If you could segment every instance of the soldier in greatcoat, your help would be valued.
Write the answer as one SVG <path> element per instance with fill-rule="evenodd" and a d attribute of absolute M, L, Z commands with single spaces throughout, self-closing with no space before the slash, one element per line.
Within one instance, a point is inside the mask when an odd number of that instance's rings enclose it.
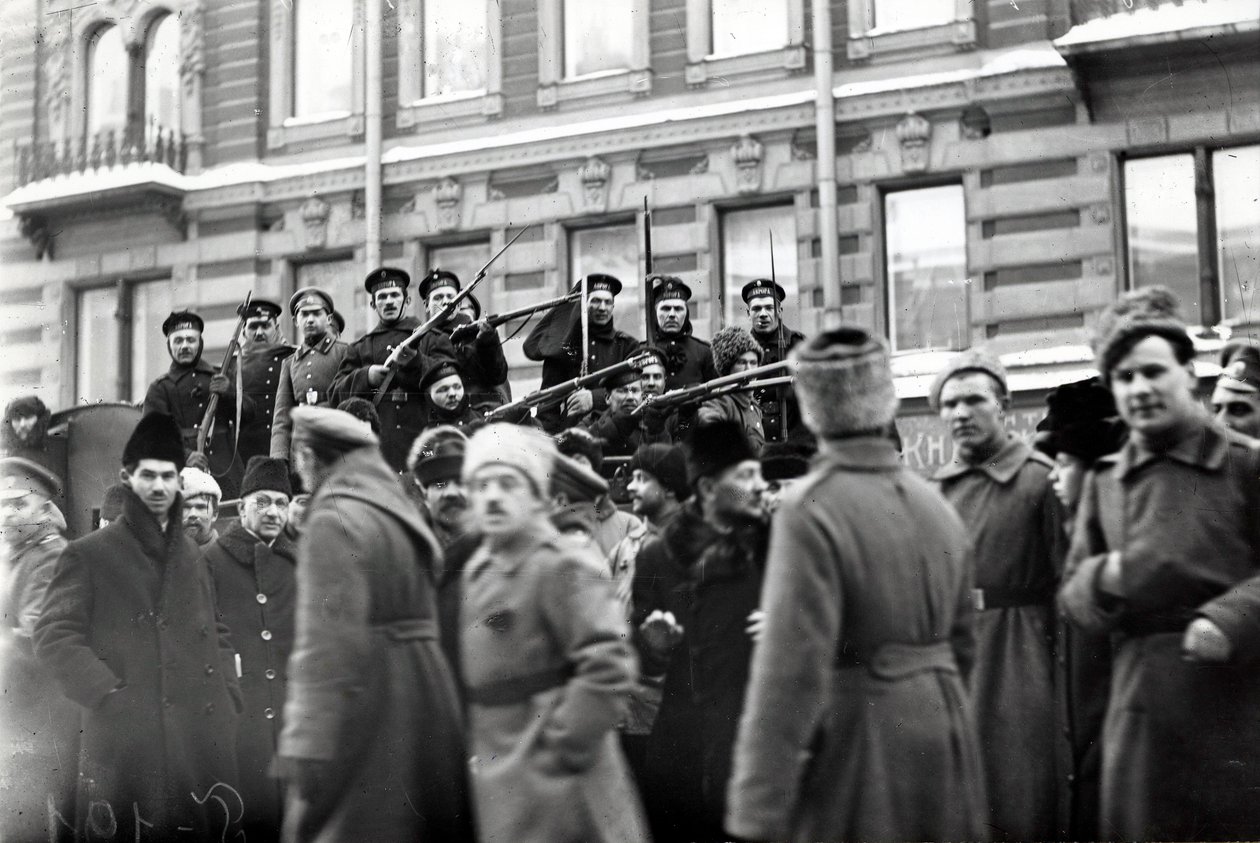
<path fill-rule="evenodd" d="M 258 455 L 250 461 L 241 485 L 240 520 L 205 550 L 203 559 L 211 574 L 219 619 L 228 626 L 239 664 L 239 681 L 245 704 L 236 742 L 240 778 L 238 787 L 244 802 L 242 829 L 249 841 L 276 841 L 280 836 L 283 796 L 281 783 L 275 773 L 274 762 L 283 720 L 288 659 L 293 647 L 296 594 L 296 547 L 284 534 L 291 491 L 287 462 Z"/>
<path fill-rule="evenodd" d="M 501 391 L 506 384 L 509 370 L 497 330 L 479 316 L 479 305 L 477 303 L 478 315 L 469 322 L 467 313 L 459 311 L 436 328 L 451 339 L 471 408 L 482 414 L 504 403 Z M 453 272 L 434 268 L 418 285 L 417 291 L 425 305 L 428 319 L 438 315 L 461 291 L 461 281 Z"/>
<path fill-rule="evenodd" d="M 782 304 L 786 297 L 784 288 L 771 280 L 762 278 L 752 280 L 741 289 L 741 296 L 747 308 L 752 335 L 762 349 L 761 364 L 766 365 L 786 359 L 787 353 L 806 338 L 803 334 L 785 325 L 782 319 Z M 763 387 L 754 391 L 752 395 L 761 408 L 767 442 L 781 442 L 794 435 L 801 435 L 799 408 L 795 393 L 788 384 L 774 387 Z M 788 412 L 784 417 L 783 408 Z"/>
<path fill-rule="evenodd" d="M 289 841 L 400 840 L 470 841 L 472 837 L 462 720 L 450 669 L 440 647 L 435 592 L 441 557 L 437 543 L 380 453 L 378 439 L 366 426 L 342 411 L 316 407 L 294 408 L 294 464 L 311 496 L 298 549 L 296 637 L 290 662 L 279 765 L 288 784 L 284 838 Z"/>
<path fill-rule="evenodd" d="M 546 843 L 590 843 L 647 840 L 639 803 L 617 743 L 615 728 L 635 676 L 635 659 L 628 645 L 626 625 L 602 560 L 586 547 L 560 535 L 548 519 L 550 479 L 557 453 L 551 441 L 535 430 L 496 423 L 479 430 L 468 443 L 462 473 L 485 542 L 464 568 L 461 620 L 461 648 L 473 756 L 471 767 L 480 839 Z"/>
<path fill-rule="evenodd" d="M 273 416 L 283 372 L 283 363 L 297 350 L 280 337 L 278 321 L 282 311 L 279 305 L 268 300 L 254 298 L 245 316 L 244 335 L 240 359 L 242 390 L 254 404 L 254 415 L 250 422 L 242 424 L 238 450 L 239 458 L 247 465 L 252 456 L 269 454 L 273 430 Z"/>
<path fill-rule="evenodd" d="M 364 284 L 380 321 L 375 328 L 351 344 L 332 385 L 332 407 L 353 396 L 372 401 L 378 390 L 383 389 L 390 372 L 385 363 L 395 348 L 404 343 L 421 322 L 408 314 L 410 277 L 404 270 L 383 266 L 368 274 Z M 387 461 L 397 474 L 405 471 L 407 454 L 413 441 L 426 424 L 426 408 L 419 382 L 426 369 L 442 358 L 453 361 L 455 356 L 450 340 L 439 331 L 431 331 L 421 339 L 405 348 L 401 354 L 386 392 L 376 406 L 381 420 L 381 447 Z"/>
<path fill-rule="evenodd" d="M 967 534 L 955 512 L 928 483 L 903 466 L 885 434 L 897 405 L 886 343 L 859 327 L 841 327 L 805 342 L 792 353 L 804 422 L 822 441 L 814 471 L 789 492 L 774 516 L 763 595 L 764 628 L 754 654 L 728 797 L 727 832 L 744 841 L 985 840 L 987 832 L 983 776 L 966 681 L 974 656 L 971 597 L 972 571 Z"/>
<path fill-rule="evenodd" d="M 289 312 L 301 336 L 301 344 L 282 364 L 271 430 L 270 457 L 289 460 L 292 427 L 290 414 L 293 407 L 299 405 L 329 406 L 332 382 L 349 350 L 349 346 L 338 338 L 342 332 L 334 322 L 337 316 L 331 295 L 316 287 L 306 287 L 295 292 L 288 302 Z"/>
<path fill-rule="evenodd" d="M 936 376 L 929 397 L 954 443 L 954 458 L 933 475 L 946 499 L 957 509 L 972 538 L 975 550 L 976 661 L 971 684 L 985 766 L 993 838 L 1017 840 L 1048 839 L 1058 834 L 1059 773 L 1055 761 L 1054 614 L 1053 599 L 1066 546 L 1059 505 L 1049 479 L 1052 461 L 1006 430 L 1004 419 L 1011 405 L 1004 368 L 998 358 L 979 349 L 958 355 Z"/>
<path fill-rule="evenodd" d="M 215 428 L 207 440 L 205 455 L 209 462 L 209 471 L 218 481 L 228 500 L 236 497 L 244 466 L 235 444 L 237 398 L 234 385 L 227 375 L 218 374 L 213 366 L 202 358 L 204 347 L 204 320 L 190 310 L 170 313 L 161 326 L 172 362 L 167 372 L 153 381 L 148 388 L 143 405 L 144 413 L 162 413 L 172 416 L 180 428 L 186 452 L 194 452 L 208 402 L 212 393 L 219 396 L 213 423 Z M 241 399 L 241 426 L 251 423 L 254 413 L 254 402 L 247 395 Z"/>
<path fill-rule="evenodd" d="M 119 520 L 69 544 L 56 565 L 34 633 L 35 655 L 49 668 L 62 692 L 82 708 L 76 828 L 81 838 L 215 840 L 230 836 L 241 811 L 234 740 L 241 701 L 228 629 L 216 620 L 209 574 L 181 526 L 179 472 L 186 459 L 179 426 L 169 415 L 149 414 L 142 418 L 123 449 L 121 479 L 129 488 Z"/>
<path fill-rule="evenodd" d="M 1162 288 L 1145 288 L 1121 299 L 1098 319 L 1097 365 L 1130 432 L 1121 450 L 1098 459 L 1085 482 L 1059 604 L 1074 624 L 1090 633 L 1111 635 L 1114 647 L 1110 693 L 1103 729 L 1101 820 L 1096 838 L 1134 840 L 1254 840 L 1260 833 L 1260 765 L 1260 671 L 1260 451 L 1254 441 L 1222 427 L 1209 417 L 1195 396 L 1195 348 L 1170 292 Z"/>

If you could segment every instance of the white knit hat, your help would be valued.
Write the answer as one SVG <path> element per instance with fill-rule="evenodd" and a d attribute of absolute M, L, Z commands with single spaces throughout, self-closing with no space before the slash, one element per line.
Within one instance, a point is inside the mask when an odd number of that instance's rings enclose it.
<path fill-rule="evenodd" d="M 203 495 L 212 496 L 217 502 L 222 500 L 222 492 L 220 486 L 211 475 L 199 469 L 191 467 L 185 467 L 180 474 L 182 485 L 182 491 L 184 500 Z"/>
<path fill-rule="evenodd" d="M 467 443 L 462 468 L 463 483 L 468 484 L 479 469 L 492 464 L 506 465 L 518 469 L 534 484 L 535 490 L 540 497 L 546 496 L 550 487 L 550 474 L 558 453 L 554 441 L 544 434 L 534 429 L 506 423 L 494 423 L 486 426 L 477 431 Z"/>

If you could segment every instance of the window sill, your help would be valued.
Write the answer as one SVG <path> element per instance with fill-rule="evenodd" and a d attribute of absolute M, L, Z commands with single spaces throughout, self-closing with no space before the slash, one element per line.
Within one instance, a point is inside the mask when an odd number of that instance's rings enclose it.
<path fill-rule="evenodd" d="M 400 105 L 396 114 L 396 127 L 401 128 L 412 128 L 418 126 L 441 124 L 445 126 L 474 124 L 486 119 L 499 117 L 503 110 L 503 95 L 491 94 L 484 90 L 431 97 L 419 100 L 407 105 Z"/>
<path fill-rule="evenodd" d="M 688 86 L 693 87 L 705 86 L 711 79 L 729 79 L 747 76 L 765 79 L 767 74 L 780 70 L 785 75 L 804 70 L 806 63 L 806 48 L 800 44 L 763 52 L 721 57 L 709 56 L 700 61 L 687 64 L 685 70 L 685 79 Z"/>
<path fill-rule="evenodd" d="M 317 115 L 307 118 L 287 118 L 281 126 L 273 126 L 268 130 L 267 143 L 269 149 L 283 149 L 291 145 L 337 138 L 350 138 L 362 135 L 364 131 L 364 118 L 362 114 L 352 114 L 345 111 L 322 115 Z"/>
<path fill-rule="evenodd" d="M 599 73 L 540 86 L 537 95 L 538 106 L 543 109 L 554 109 L 563 104 L 597 99 L 618 101 L 627 100 L 650 94 L 652 86 L 652 75 L 649 69 Z"/>
<path fill-rule="evenodd" d="M 949 52 L 973 49 L 977 41 L 974 20 L 959 20 L 950 23 L 909 30 L 870 33 L 849 39 L 847 49 L 848 58 L 855 61 L 866 61 L 887 58 L 905 58 L 912 54 L 919 55 Z"/>

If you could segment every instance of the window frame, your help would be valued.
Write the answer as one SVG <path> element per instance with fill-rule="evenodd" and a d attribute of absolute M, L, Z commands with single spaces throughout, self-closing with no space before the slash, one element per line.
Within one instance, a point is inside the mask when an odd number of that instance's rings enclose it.
<path fill-rule="evenodd" d="M 504 108 L 502 58 L 503 31 L 501 5 L 495 0 L 486 3 L 487 17 L 486 21 L 487 43 L 486 84 L 483 90 L 425 97 L 423 88 L 424 66 L 423 62 L 424 0 L 398 0 L 399 33 L 398 38 L 398 104 L 395 119 L 397 128 L 410 128 L 432 124 L 453 125 L 469 125 L 501 116 Z"/>
<path fill-rule="evenodd" d="M 559 296 L 567 293 L 573 283 L 581 277 L 576 270 L 575 260 L 574 237 L 582 233 L 604 229 L 628 229 L 633 232 L 634 249 L 634 262 L 637 272 L 631 277 L 619 277 L 623 285 L 622 293 L 617 298 L 622 302 L 626 301 L 622 296 L 632 288 L 636 302 L 630 310 L 634 315 L 629 328 L 620 320 L 615 318 L 614 327 L 642 340 L 644 303 L 642 297 L 644 279 L 643 275 L 642 230 L 637 216 L 610 215 L 603 217 L 574 219 L 563 224 L 563 260 L 557 263 L 561 277 Z"/>
<path fill-rule="evenodd" d="M 948 23 L 871 35 L 875 20 L 874 0 L 849 0 L 848 7 L 849 32 L 847 42 L 847 57 L 854 61 L 870 61 L 888 58 L 905 58 L 913 54 L 917 56 L 969 50 L 978 45 L 973 0 L 954 0 L 955 10 L 954 20 Z"/>
<path fill-rule="evenodd" d="M 632 23 L 630 68 L 569 78 L 564 77 L 564 15 L 563 0 L 539 0 L 537 32 L 538 42 L 538 79 L 537 106 L 545 110 L 556 109 L 568 103 L 593 101 L 621 102 L 650 94 L 652 87 L 652 73 L 650 65 L 650 0 L 631 0 Z"/>
<path fill-rule="evenodd" d="M 805 70 L 806 62 L 805 0 L 779 0 L 787 5 L 788 34 L 787 43 L 780 48 L 731 56 L 717 57 L 712 54 L 712 0 L 686 0 L 686 38 L 687 60 L 685 68 L 685 82 L 692 87 L 706 86 L 711 78 L 729 79 L 742 77 L 761 80 L 774 75 L 785 76 Z"/>
<path fill-rule="evenodd" d="M 74 337 L 70 346 L 74 362 L 70 387 L 72 402 L 76 405 L 81 403 L 80 379 L 82 374 L 79 338 L 82 333 L 79 319 L 83 316 L 82 298 L 84 294 L 105 290 L 113 290 L 114 318 L 118 340 L 113 359 L 113 396 L 108 402 L 134 403 L 143 400 L 148 383 L 137 385 L 133 376 L 135 360 L 133 345 L 138 340 L 137 331 L 146 331 L 151 334 L 156 330 L 155 326 L 137 323 L 134 312 L 135 290 L 147 284 L 165 283 L 174 286 L 176 277 L 170 270 L 115 278 L 97 278 L 72 284 L 70 288 Z M 103 350 L 94 348 L 93 356 Z M 132 395 L 140 396 L 133 400 Z"/>
<path fill-rule="evenodd" d="M 802 297 L 802 274 L 804 267 L 799 250 L 801 228 L 796 194 L 787 194 L 774 197 L 760 198 L 755 202 L 715 205 L 718 283 L 713 286 L 714 293 L 713 310 L 719 326 L 733 325 L 748 328 L 747 308 L 740 296 L 740 289 L 726 289 L 728 277 L 726 240 L 727 219 L 730 215 L 769 209 L 784 209 L 792 219 L 793 237 L 790 241 L 775 240 L 775 256 L 793 255 L 796 270 L 795 291 L 788 291 L 788 297 L 780 308 L 782 321 L 789 327 L 797 328 L 802 316 L 807 309 Z M 766 248 L 767 262 L 764 274 L 754 274 L 749 278 L 770 276 L 768 243 Z M 728 321 L 728 310 L 731 317 Z"/>

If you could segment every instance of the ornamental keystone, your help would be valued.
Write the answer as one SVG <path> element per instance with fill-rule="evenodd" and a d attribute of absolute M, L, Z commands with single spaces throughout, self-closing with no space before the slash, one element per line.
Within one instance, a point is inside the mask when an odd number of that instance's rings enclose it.
<path fill-rule="evenodd" d="M 928 168 L 932 127 L 931 122 L 919 114 L 912 112 L 905 115 L 896 127 L 895 132 L 901 148 L 902 169 L 906 172 L 925 172 Z"/>
<path fill-rule="evenodd" d="M 737 192 L 744 194 L 757 192 L 761 189 L 764 148 L 763 144 L 749 135 L 742 135 L 730 150 L 736 166 L 736 186 Z"/>

